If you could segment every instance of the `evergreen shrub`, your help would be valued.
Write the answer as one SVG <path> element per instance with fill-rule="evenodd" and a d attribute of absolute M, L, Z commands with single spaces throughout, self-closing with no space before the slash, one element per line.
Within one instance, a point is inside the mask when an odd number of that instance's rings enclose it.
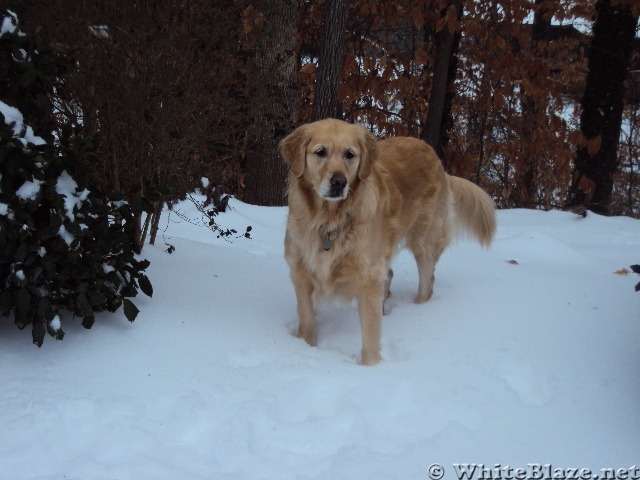
<path fill-rule="evenodd" d="M 46 90 L 47 75 L 59 65 L 69 65 L 41 43 L 17 30 L 4 28 L 0 38 L 0 75 L 17 81 L 21 102 L 31 116 L 25 119 L 19 109 L 0 101 L 0 314 L 13 319 L 20 329 L 31 326 L 33 343 L 40 347 L 47 332 L 59 341 L 64 337 L 60 317 L 66 312 L 81 318 L 83 327 L 92 328 L 96 312 L 107 311 L 114 312 L 122 306 L 127 320 L 134 321 L 139 311 L 129 298 L 136 296 L 139 289 L 150 297 L 154 291 L 144 272 L 150 262 L 135 258 L 140 253 L 136 215 L 149 208 L 150 203 L 139 195 L 126 201 L 123 194 L 106 194 L 91 189 L 88 178 L 89 167 L 98 154 L 95 142 L 85 138 L 68 126 L 63 126 L 55 136 L 49 130 L 37 136 L 37 103 L 27 101 Z M 7 14 L 3 23 L 16 20 L 14 14 Z M 49 116 L 41 112 L 41 119 Z"/>

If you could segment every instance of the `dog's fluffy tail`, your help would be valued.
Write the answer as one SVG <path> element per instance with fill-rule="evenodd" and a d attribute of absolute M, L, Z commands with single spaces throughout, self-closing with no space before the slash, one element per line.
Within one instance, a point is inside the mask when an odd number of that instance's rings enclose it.
<path fill-rule="evenodd" d="M 469 181 L 461 178 L 449 175 L 448 177 L 454 208 L 454 223 L 456 226 L 456 233 L 465 232 L 472 235 L 483 247 L 489 247 L 495 233 L 496 227 L 495 205 L 491 198 L 486 192 L 476 185 Z"/>

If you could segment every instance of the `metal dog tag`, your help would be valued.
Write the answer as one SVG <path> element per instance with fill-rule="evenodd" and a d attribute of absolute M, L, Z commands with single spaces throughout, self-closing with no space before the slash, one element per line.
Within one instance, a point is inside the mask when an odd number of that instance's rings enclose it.
<path fill-rule="evenodd" d="M 330 250 L 332 242 L 329 233 L 327 233 L 327 235 L 323 245 L 324 250 L 326 251 Z"/>

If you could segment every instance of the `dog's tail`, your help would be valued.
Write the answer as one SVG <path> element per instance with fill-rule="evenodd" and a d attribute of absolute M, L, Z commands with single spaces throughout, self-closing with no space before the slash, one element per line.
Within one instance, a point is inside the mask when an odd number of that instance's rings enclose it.
<path fill-rule="evenodd" d="M 448 177 L 454 208 L 454 223 L 456 226 L 456 233 L 463 232 L 471 234 L 482 246 L 487 247 L 490 245 L 496 230 L 496 219 L 494 202 L 488 194 L 478 186 L 467 180 L 457 177 L 448 175 Z"/>

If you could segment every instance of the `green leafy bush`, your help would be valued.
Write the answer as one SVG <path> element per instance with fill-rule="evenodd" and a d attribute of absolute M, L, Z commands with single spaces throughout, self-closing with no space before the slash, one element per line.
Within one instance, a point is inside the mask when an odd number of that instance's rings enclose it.
<path fill-rule="evenodd" d="M 65 311 L 81 318 L 83 327 L 92 328 L 96 312 L 107 311 L 114 312 L 122 306 L 128 320 L 133 321 L 139 312 L 129 298 L 136 296 L 139 289 L 150 297 L 154 291 L 144 272 L 150 262 L 136 259 L 139 252 L 137 214 L 150 203 L 139 196 L 126 202 L 122 194 L 106 195 L 91 189 L 87 177 L 88 168 L 97 155 L 95 143 L 79 135 L 69 127 L 62 128 L 56 139 L 49 133 L 47 141 L 36 135 L 29 125 L 32 118 L 22 119 L 22 112 L 0 101 L 0 315 L 13 318 L 19 329 L 31 325 L 34 345 L 41 346 L 47 332 L 56 339 L 64 338 L 59 315 Z M 16 54 L 14 46 L 30 40 L 25 35 L 11 32 L 0 37 L 0 52 L 13 51 L 12 60 L 21 63 L 18 68 L 5 62 L 0 65 L 0 72 L 20 74 L 18 80 L 27 99 L 32 89 L 42 88 L 41 69 L 25 78 L 23 74 L 38 65 L 51 65 L 55 60 L 47 61 L 38 56 L 48 54 L 44 48 L 35 49 L 27 54 Z"/>
<path fill-rule="evenodd" d="M 630 267 L 633 272 L 637 274 L 640 274 L 640 265 L 637 264 L 635 265 L 630 266 Z M 637 285 L 636 283 L 635 290 L 636 292 L 640 291 L 640 281 Z"/>
<path fill-rule="evenodd" d="M 132 322 L 139 311 L 128 298 L 136 296 L 139 288 L 147 295 L 152 296 L 152 287 L 144 272 L 150 262 L 137 260 L 136 225 L 134 212 L 129 203 L 121 199 L 106 201 L 87 188 L 78 172 L 84 158 L 92 154 L 92 144 L 80 137 L 66 136 L 60 139 L 60 146 L 24 144 L 5 123 L 4 115 L 0 115 L 0 278 L 3 287 L 0 296 L 0 313 L 6 316 L 13 313 L 17 327 L 33 326 L 33 342 L 40 347 L 46 330 L 58 340 L 65 335 L 59 325 L 58 311 L 64 309 L 82 318 L 82 325 L 90 329 L 95 319 L 94 313 L 105 310 L 113 312 L 123 305 L 126 317 Z"/>

